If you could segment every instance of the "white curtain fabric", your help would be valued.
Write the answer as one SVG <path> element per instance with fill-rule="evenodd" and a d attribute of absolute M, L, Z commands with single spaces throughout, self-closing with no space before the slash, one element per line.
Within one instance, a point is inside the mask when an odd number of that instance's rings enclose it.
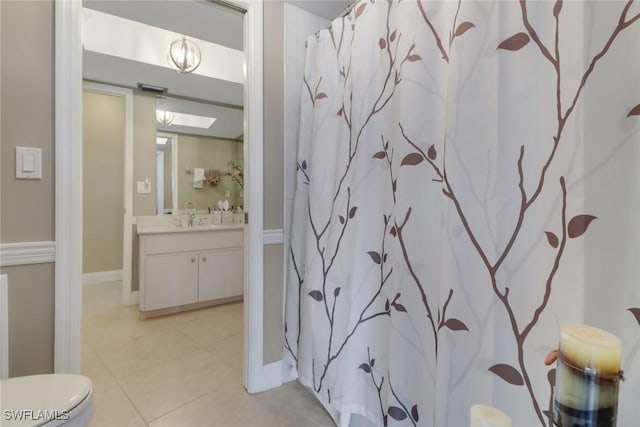
<path fill-rule="evenodd" d="M 621 384 L 618 426 L 636 426 L 640 417 L 640 223 L 637 219 L 640 205 L 640 6 L 633 1 L 375 1 L 358 2 L 348 17 L 336 19 L 330 28 L 309 39 L 302 100 L 297 178 L 288 267 L 285 346 L 285 361 L 341 425 L 374 425 L 469 426 L 469 408 L 476 403 L 494 405 L 513 417 L 513 426 L 546 426 L 555 367 L 542 364 L 547 352 L 556 347 L 562 323 L 585 323 L 603 328 L 622 338 L 625 382 Z"/>

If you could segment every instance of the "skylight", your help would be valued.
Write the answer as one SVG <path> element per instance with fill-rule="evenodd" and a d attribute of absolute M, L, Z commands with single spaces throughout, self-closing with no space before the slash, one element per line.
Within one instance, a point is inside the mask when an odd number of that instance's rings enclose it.
<path fill-rule="evenodd" d="M 210 128 L 216 120 L 216 118 L 209 117 L 189 114 L 183 113 L 173 112 L 173 121 L 171 122 L 171 126 L 180 126 L 195 127 L 205 129 Z"/>

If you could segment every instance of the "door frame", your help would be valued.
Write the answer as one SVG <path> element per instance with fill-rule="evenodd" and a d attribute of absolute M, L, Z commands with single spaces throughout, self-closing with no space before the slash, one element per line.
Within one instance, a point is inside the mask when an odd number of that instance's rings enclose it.
<path fill-rule="evenodd" d="M 55 4 L 55 228 L 56 240 L 54 330 L 54 369 L 56 373 L 80 372 L 81 348 L 82 210 L 82 59 L 81 24 L 82 2 L 75 0 L 57 0 Z M 245 38 L 246 82 L 244 94 L 245 104 L 245 171 L 246 175 L 245 204 L 251 218 L 245 230 L 244 305 L 244 367 L 244 384 L 248 392 L 253 393 L 282 384 L 282 372 L 276 373 L 263 364 L 263 191 L 262 187 L 263 163 L 263 0 L 223 0 L 246 10 L 244 24 Z"/>
<path fill-rule="evenodd" d="M 178 167 L 178 143 L 179 138 L 178 134 L 170 132 L 164 131 L 156 131 L 156 136 L 171 138 L 172 147 L 171 154 L 171 170 L 176 171 L 175 175 L 172 171 L 171 183 L 172 189 L 171 212 L 178 212 L 179 208 L 178 203 L 178 194 L 177 190 L 178 184 L 178 179 L 177 175 Z"/>

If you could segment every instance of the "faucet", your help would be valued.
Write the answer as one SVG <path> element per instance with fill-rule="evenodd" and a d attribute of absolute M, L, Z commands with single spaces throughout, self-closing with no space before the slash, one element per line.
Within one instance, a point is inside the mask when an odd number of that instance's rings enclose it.
<path fill-rule="evenodd" d="M 187 201 L 186 205 L 185 206 L 185 210 L 189 217 L 188 220 L 188 225 L 189 227 L 193 227 L 193 222 L 195 218 L 196 214 L 196 210 L 192 208 L 192 204 L 191 201 Z"/>

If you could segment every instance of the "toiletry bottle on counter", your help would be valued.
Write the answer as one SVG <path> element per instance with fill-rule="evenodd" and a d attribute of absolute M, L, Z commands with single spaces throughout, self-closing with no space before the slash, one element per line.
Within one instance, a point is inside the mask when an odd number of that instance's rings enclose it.
<path fill-rule="evenodd" d="M 243 224 L 244 222 L 244 213 L 241 207 L 239 206 L 238 206 L 235 211 L 233 215 L 233 223 L 236 224 Z"/>

